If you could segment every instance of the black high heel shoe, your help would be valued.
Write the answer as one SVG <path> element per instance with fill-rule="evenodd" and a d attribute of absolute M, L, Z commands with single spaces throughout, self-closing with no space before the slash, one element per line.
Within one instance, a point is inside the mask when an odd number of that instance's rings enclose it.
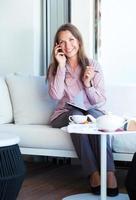
<path fill-rule="evenodd" d="M 100 195 L 101 189 L 100 185 L 95 186 L 91 186 L 90 179 L 92 177 L 88 176 L 89 186 L 89 187 L 91 191 L 94 195 Z"/>
<path fill-rule="evenodd" d="M 90 186 L 91 190 L 92 193 L 96 195 L 100 195 L 100 189 L 101 191 L 100 185 L 95 187 Z"/>
<path fill-rule="evenodd" d="M 119 191 L 118 192 L 118 187 L 114 188 L 107 188 L 107 196 L 113 197 L 118 195 Z"/>

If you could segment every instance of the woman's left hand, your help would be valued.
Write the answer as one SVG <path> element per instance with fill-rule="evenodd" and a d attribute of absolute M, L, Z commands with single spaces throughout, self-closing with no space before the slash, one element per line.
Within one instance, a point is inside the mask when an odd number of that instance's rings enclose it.
<path fill-rule="evenodd" d="M 91 87 L 91 81 L 94 77 L 95 73 L 94 68 L 90 66 L 86 66 L 86 68 L 84 72 L 82 80 L 84 84 L 85 87 Z"/>

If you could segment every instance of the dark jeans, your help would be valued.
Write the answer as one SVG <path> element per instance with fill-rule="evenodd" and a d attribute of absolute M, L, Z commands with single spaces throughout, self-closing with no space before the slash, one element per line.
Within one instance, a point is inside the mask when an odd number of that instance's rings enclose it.
<path fill-rule="evenodd" d="M 77 134 L 71 133 L 71 138 L 77 154 L 80 160 L 85 173 L 87 176 L 91 174 L 92 172 L 96 171 L 100 171 L 100 137 L 99 135 Z M 60 128 L 69 124 L 69 116 L 75 114 L 79 115 L 90 114 L 94 117 L 96 118 L 104 114 L 103 112 L 97 109 L 93 109 L 89 110 L 85 113 L 82 112 L 77 109 L 70 109 L 69 111 L 62 114 L 55 119 L 51 122 L 51 126 L 55 128 Z M 107 170 L 110 171 L 114 171 L 115 169 L 113 158 L 112 151 L 109 144 L 109 140 L 108 139 L 107 146 Z"/>

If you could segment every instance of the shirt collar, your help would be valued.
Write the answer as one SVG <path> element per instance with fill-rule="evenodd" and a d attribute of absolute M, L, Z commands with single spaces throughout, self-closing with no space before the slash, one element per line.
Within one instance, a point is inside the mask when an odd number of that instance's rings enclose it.
<path fill-rule="evenodd" d="M 81 72 L 81 67 L 82 66 L 78 65 L 74 72 L 73 74 L 73 70 L 72 70 L 70 65 L 67 63 L 66 66 L 66 72 L 68 72 L 72 75 L 71 76 L 75 77 L 79 77 L 79 76 Z"/>

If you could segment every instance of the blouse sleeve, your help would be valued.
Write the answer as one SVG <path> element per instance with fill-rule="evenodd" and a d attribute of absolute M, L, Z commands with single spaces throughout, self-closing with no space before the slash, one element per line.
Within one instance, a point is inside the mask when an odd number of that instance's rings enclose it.
<path fill-rule="evenodd" d="M 93 61 L 92 64 L 96 72 L 95 73 L 94 79 L 91 81 L 92 85 L 91 87 L 87 88 L 85 86 L 85 91 L 87 96 L 89 100 L 91 105 L 97 104 L 100 105 L 98 104 L 102 105 L 105 104 L 106 100 L 105 92 L 104 83 L 104 78 L 103 73 L 101 69 L 99 64 L 98 63 Z"/>
<path fill-rule="evenodd" d="M 60 100 L 63 97 L 64 93 L 64 85 L 65 73 L 66 69 L 65 67 L 63 68 L 58 66 L 57 69 L 56 74 L 54 77 L 51 72 L 49 72 L 49 76 L 48 80 L 49 86 L 49 94 L 52 98 L 56 100 Z"/>

